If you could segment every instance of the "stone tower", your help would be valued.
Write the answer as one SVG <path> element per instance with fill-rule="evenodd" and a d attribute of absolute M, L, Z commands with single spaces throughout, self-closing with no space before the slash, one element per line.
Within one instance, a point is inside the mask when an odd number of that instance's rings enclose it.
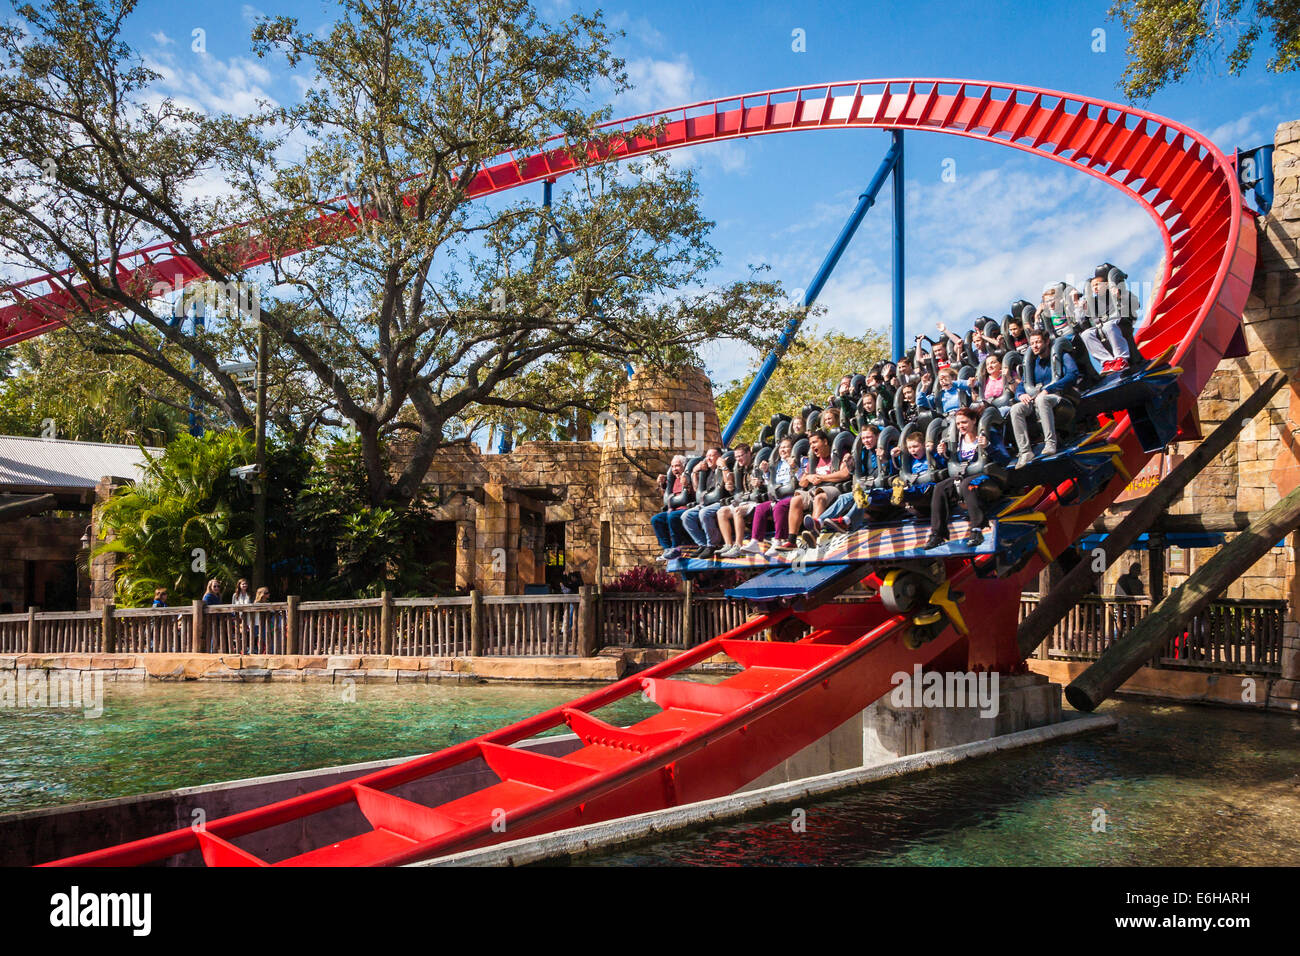
<path fill-rule="evenodd" d="M 667 375 L 644 371 L 633 375 L 614 397 L 612 410 L 598 419 L 596 425 L 605 427 L 600 442 L 599 514 L 603 580 L 607 581 L 631 567 L 648 564 L 660 550 L 649 521 L 662 507 L 662 496 L 653 477 L 665 472 L 674 454 L 699 455 L 708 447 L 720 444 L 720 429 L 710 381 L 701 369 L 684 368 Z"/>

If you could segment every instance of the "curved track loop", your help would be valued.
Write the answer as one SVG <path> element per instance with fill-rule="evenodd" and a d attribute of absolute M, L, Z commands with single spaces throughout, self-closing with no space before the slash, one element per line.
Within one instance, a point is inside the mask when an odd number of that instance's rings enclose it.
<path fill-rule="evenodd" d="M 746 640 L 792 612 L 765 616 L 636 676 L 561 708 L 436 754 L 337 787 L 212 822 L 204 834 L 182 830 L 61 861 L 65 865 L 144 863 L 190 852 L 210 864 L 260 865 L 258 834 L 282 823 L 354 803 L 373 828 L 277 863 L 391 864 L 421 859 L 535 833 L 726 794 L 797 752 L 890 690 L 890 675 L 922 666 L 1013 671 L 1023 666 L 1014 640 L 1021 583 L 1042 569 L 1037 556 L 1017 576 L 976 580 L 968 563 L 948 562 L 949 579 L 967 592 L 971 633 L 961 636 L 951 627 L 915 651 L 905 648 L 906 618 L 888 615 L 878 601 L 864 605 L 829 604 L 798 614 L 814 631 L 795 645 Z M 1254 270 L 1255 230 L 1240 198 L 1234 168 L 1212 143 L 1184 126 L 1144 112 L 1069 94 L 984 82 L 920 79 L 867 81 L 779 90 L 687 106 L 611 123 L 589 157 L 600 162 L 727 139 L 794 131 L 857 128 L 924 130 L 981 139 L 1052 159 L 1109 183 L 1144 207 L 1160 228 L 1168 268 L 1149 304 L 1138 340 L 1148 358 L 1173 348 L 1172 364 L 1182 366 L 1180 420 L 1192 432 L 1196 398 L 1237 331 Z M 485 760 L 501 782 L 447 804 L 429 808 L 385 792 L 476 757 Z M 578 165 L 560 148 L 530 157 L 505 157 L 473 180 L 470 195 L 485 195 L 565 174 Z M 1038 507 L 1047 517 L 1044 539 L 1053 557 L 1069 546 L 1125 486 L 1118 474 L 1098 495 L 1082 505 L 1064 506 L 1053 488 Z M 631 728 L 603 728 L 582 715 L 645 687 L 663 711 Z M 558 761 L 524 760 L 510 745 L 564 721 L 577 731 L 585 746 Z M 731 655 L 745 670 L 710 690 L 668 679 L 680 669 L 718 653 Z M 40 307 L 0 312 L 11 341 L 58 323 L 57 290 Z M 1112 435 L 1129 473 L 1137 473 L 1147 458 L 1122 412 Z M 324 216 L 320 241 L 338 236 L 345 223 Z M 496 833 L 490 809 L 506 809 L 507 831 Z M 171 246 L 149 250 L 154 259 L 184 255 Z"/>

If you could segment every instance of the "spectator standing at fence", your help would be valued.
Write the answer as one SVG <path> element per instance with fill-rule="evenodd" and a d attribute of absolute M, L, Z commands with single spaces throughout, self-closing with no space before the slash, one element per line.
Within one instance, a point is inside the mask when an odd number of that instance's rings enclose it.
<path fill-rule="evenodd" d="M 1132 563 L 1125 574 L 1118 578 L 1115 585 L 1115 595 L 1121 597 L 1138 597 L 1144 595 L 1145 589 L 1140 573 L 1140 564 Z M 1119 629 L 1121 633 L 1127 632 L 1137 621 L 1137 608 L 1126 602 L 1117 609 Z"/>
<path fill-rule="evenodd" d="M 223 589 L 221 583 L 218 579 L 214 578 L 208 582 L 204 593 L 201 600 L 206 605 L 218 605 L 223 603 Z"/>
<path fill-rule="evenodd" d="M 253 647 L 263 653 L 274 653 L 274 641 L 273 628 L 265 629 L 267 615 L 259 612 L 252 615 L 253 621 L 252 629 L 253 635 Z M 269 588 L 263 586 L 258 588 L 251 603 L 258 604 L 271 603 L 271 598 Z M 232 603 L 247 603 L 237 601 L 232 598 Z M 246 581 L 240 581 L 241 585 L 246 585 Z"/>
<path fill-rule="evenodd" d="M 204 605 L 209 607 L 223 603 L 223 589 L 221 583 L 218 579 L 214 578 L 208 582 L 201 600 Z M 221 653 L 227 650 L 224 646 L 226 639 L 222 630 L 222 636 L 215 642 L 209 641 L 209 652 Z M 213 646 L 218 644 L 223 646 Z"/>
<path fill-rule="evenodd" d="M 1140 566 L 1135 563 L 1130 565 L 1126 573 L 1116 580 L 1115 590 L 1116 596 L 1126 596 L 1133 597 L 1145 595 L 1145 589 L 1140 574 Z"/>
<path fill-rule="evenodd" d="M 164 608 L 168 606 L 167 602 L 168 592 L 166 588 L 156 588 L 151 606 L 155 608 Z"/>

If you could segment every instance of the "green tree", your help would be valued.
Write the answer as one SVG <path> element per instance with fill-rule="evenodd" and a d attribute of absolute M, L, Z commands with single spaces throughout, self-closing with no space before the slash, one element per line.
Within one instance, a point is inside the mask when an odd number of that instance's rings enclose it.
<path fill-rule="evenodd" d="M 608 110 L 592 107 L 593 90 L 620 93 L 627 79 L 599 13 L 546 23 L 526 0 L 343 0 L 334 23 L 317 35 L 287 16 L 264 19 L 253 32 L 255 52 L 281 56 L 314 82 L 300 104 L 245 117 L 197 114 L 155 94 L 156 76 L 122 37 L 135 0 L 51 0 L 19 9 L 20 21 L 0 30 L 0 146 L 9 160 L 0 167 L 0 248 L 12 262 L 43 273 L 71 268 L 65 288 L 81 301 L 71 329 L 99 352 L 134 356 L 163 372 L 237 429 L 252 426 L 251 405 L 236 376 L 223 368 L 252 325 L 242 316 L 213 317 L 201 333 L 154 310 L 155 288 L 125 285 L 114 263 L 123 253 L 158 240 L 170 241 L 217 286 L 266 280 L 260 310 L 287 378 L 298 377 L 303 417 L 354 425 L 362 451 L 368 504 L 401 506 L 414 500 L 437 450 L 479 422 L 513 411 L 555 417 L 598 411 L 583 376 L 562 374 L 574 359 L 599 364 L 606 375 L 632 364 L 671 367 L 720 337 L 766 348 L 786 319 L 779 285 L 757 275 L 718 289 L 706 281 L 717 260 L 692 177 L 657 158 L 615 167 L 589 164 L 561 182 L 552 208 L 517 194 L 512 202 L 469 202 L 466 188 L 497 156 L 534 153 L 552 136 L 584 165 Z M 410 454 L 395 474 L 384 469 L 383 442 L 400 426 L 412 437 Z M 342 214 L 332 242 L 302 251 L 328 209 Z M 257 222 L 217 242 L 198 239 L 222 222 Z M 269 260 L 261 272 L 239 266 L 251 244 Z M 234 192 L 214 199 L 198 187 L 224 177 Z M 110 303 L 116 316 L 92 308 Z"/>
<path fill-rule="evenodd" d="M 399 506 L 371 507 L 365 499 L 366 475 L 360 441 L 333 440 L 321 447 L 319 459 L 292 506 L 297 553 L 307 559 L 316 572 L 305 593 L 325 597 L 377 596 L 387 588 L 401 595 L 427 595 L 435 592 L 439 570 L 447 565 L 447 555 L 434 555 L 434 524 L 430 511 L 433 501 L 423 493 L 410 503 Z M 293 557 L 286 540 L 285 558 Z"/>
<path fill-rule="evenodd" d="M 209 432 L 200 439 L 183 433 L 146 463 L 142 480 L 118 492 L 102 507 L 100 529 L 101 539 L 112 537 L 94 550 L 94 556 L 110 553 L 122 555 L 114 578 L 117 600 L 122 606 L 147 606 L 156 588 L 168 588 L 176 597 L 199 597 L 209 578 L 218 578 L 231 585 L 251 570 L 254 554 L 252 499 L 248 486 L 229 471 L 253 461 L 253 443 L 245 432 Z"/>
<path fill-rule="evenodd" d="M 802 329 L 782 359 L 746 420 L 741 434 L 755 436 L 774 413 L 797 414 L 808 402 L 825 405 L 845 374 L 865 373 L 876 363 L 887 359 L 889 355 L 888 336 L 872 329 L 860 336 L 851 336 L 837 331 L 821 332 L 813 327 Z M 752 363 L 748 374 L 729 383 L 716 397 L 719 421 L 725 424 L 735 410 L 766 356 L 761 354 Z"/>
<path fill-rule="evenodd" d="M 43 336 L 0 353 L 13 359 L 10 377 L 0 376 L 0 433 L 35 436 L 44 433 L 47 420 L 53 425 L 54 437 L 68 440 L 161 446 L 187 429 L 186 398 L 171 379 L 133 358 L 109 357 L 78 347 L 75 338 Z"/>
<path fill-rule="evenodd" d="M 1245 70 L 1261 38 L 1266 35 L 1272 54 L 1265 68 L 1277 74 L 1300 69 L 1300 0 L 1116 0 L 1109 12 L 1111 19 L 1119 18 L 1128 33 L 1128 62 L 1119 85 L 1131 100 L 1144 100 L 1171 83 L 1178 82 L 1194 69 L 1208 69 L 1225 57 L 1229 74 L 1238 75 Z"/>

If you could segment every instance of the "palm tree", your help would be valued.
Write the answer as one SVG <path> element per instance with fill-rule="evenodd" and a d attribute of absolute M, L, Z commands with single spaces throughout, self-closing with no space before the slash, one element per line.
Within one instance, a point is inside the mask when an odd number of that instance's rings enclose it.
<path fill-rule="evenodd" d="M 122 554 L 116 573 L 115 587 L 118 603 L 124 606 L 147 606 L 156 588 L 164 587 L 176 594 L 201 594 L 207 579 L 215 577 L 231 583 L 249 573 L 255 556 L 251 489 L 239 478 L 230 476 L 231 469 L 253 462 L 254 446 L 247 434 L 232 431 L 206 433 L 201 439 L 181 434 L 162 454 L 149 458 L 142 481 L 115 494 L 102 509 L 99 537 L 106 540 L 93 554 Z"/>

